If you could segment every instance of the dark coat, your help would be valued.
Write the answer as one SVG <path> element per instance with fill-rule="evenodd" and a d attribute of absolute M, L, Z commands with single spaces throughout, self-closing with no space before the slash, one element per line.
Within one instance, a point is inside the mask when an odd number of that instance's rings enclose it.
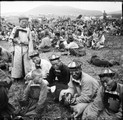
<path fill-rule="evenodd" d="M 15 109 L 14 108 L 9 102 L 9 99 L 7 95 L 7 82 L 1 81 L 0 82 L 0 120 L 5 117 L 8 118 L 12 115 L 13 115 Z"/>
<path fill-rule="evenodd" d="M 49 72 L 49 74 L 47 78 L 48 81 L 50 85 L 52 85 L 56 83 L 57 82 L 57 83 L 61 83 L 67 85 L 70 79 L 70 72 L 68 67 L 64 64 L 62 64 L 57 72 L 52 66 Z M 56 79 L 57 76 L 57 80 Z"/>
<path fill-rule="evenodd" d="M 101 59 L 97 56 L 92 56 L 90 62 L 92 64 L 99 67 L 112 67 L 113 65 L 113 64 L 106 60 L 102 59 Z"/>

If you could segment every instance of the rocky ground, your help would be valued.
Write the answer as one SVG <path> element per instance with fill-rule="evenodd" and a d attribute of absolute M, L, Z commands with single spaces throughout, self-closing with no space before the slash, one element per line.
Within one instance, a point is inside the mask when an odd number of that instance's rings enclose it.
<path fill-rule="evenodd" d="M 61 52 L 54 52 L 59 55 L 61 55 L 61 59 L 66 65 L 73 59 L 78 59 L 83 62 L 82 69 L 83 67 L 83 71 L 89 74 L 98 79 L 99 79 L 98 75 L 104 68 L 97 67 L 88 63 L 87 60 L 91 60 L 90 59 L 93 54 L 96 54 L 102 58 L 109 60 L 115 60 L 121 63 L 121 55 L 123 55 L 123 36 L 112 36 L 106 35 L 106 37 L 105 48 L 98 50 L 94 50 L 85 48 L 86 52 L 86 56 L 80 57 L 75 57 L 67 55 L 63 55 L 63 53 Z M 71 113 L 68 109 L 63 107 L 63 106 L 58 103 L 55 103 L 52 98 L 52 95 L 48 95 L 46 108 L 44 110 L 42 114 L 42 117 L 45 118 L 55 119 L 58 118 L 56 119 L 62 118 L 60 119 L 65 120 Z M 18 82 L 20 83 L 14 83 L 11 88 L 9 92 L 10 103 L 12 103 L 17 109 L 18 105 L 18 98 L 20 98 L 23 93 L 23 91 L 24 87 L 25 87 L 23 82 Z M 123 71 L 121 67 L 122 66 L 114 66 L 110 68 L 118 73 L 119 73 L 118 82 L 119 82 L 123 83 Z M 11 45 L 8 43 L 4 41 L 0 41 L 0 45 L 9 50 L 10 52 L 11 48 Z M 51 52 L 45 53 L 41 53 L 40 55 L 42 59 L 43 58 L 48 59 L 48 58 L 53 52 L 53 51 Z"/>

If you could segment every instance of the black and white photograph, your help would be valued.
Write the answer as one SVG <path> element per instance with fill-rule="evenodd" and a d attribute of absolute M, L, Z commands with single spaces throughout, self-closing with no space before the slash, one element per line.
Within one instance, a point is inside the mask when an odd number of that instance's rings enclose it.
<path fill-rule="evenodd" d="M 115 0 L 111 1 L 0 1 L 0 120 L 123 120 L 123 1 L 118 1 Z"/>

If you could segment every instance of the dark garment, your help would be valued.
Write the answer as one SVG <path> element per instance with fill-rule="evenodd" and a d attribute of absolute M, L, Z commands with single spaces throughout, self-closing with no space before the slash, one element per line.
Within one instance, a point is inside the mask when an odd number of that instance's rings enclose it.
<path fill-rule="evenodd" d="M 117 113 L 119 110 L 121 102 L 120 97 L 119 95 L 107 92 L 105 92 L 104 95 L 104 105 L 106 109 L 114 113 Z"/>
<path fill-rule="evenodd" d="M 54 99 L 57 103 L 59 101 L 59 97 L 61 90 L 69 88 L 67 87 L 69 86 L 61 83 L 56 82 L 56 83 L 53 84 L 56 85 L 56 89 L 54 93 L 53 94 Z"/>
<path fill-rule="evenodd" d="M 99 67 L 112 67 L 114 65 L 119 65 L 119 63 L 115 61 L 112 62 L 112 63 L 104 59 L 101 59 L 97 56 L 92 56 L 90 62 L 92 64 Z"/>
<path fill-rule="evenodd" d="M 7 72 L 4 72 L 4 71 L 0 69 L 0 87 L 2 83 L 3 84 L 5 85 L 6 83 L 6 87 L 9 89 L 10 88 L 12 84 L 12 80 L 10 76 L 5 73 Z"/>
<path fill-rule="evenodd" d="M 12 60 L 12 54 L 5 50 L 2 50 L 2 52 L 0 56 L 0 69 L 5 70 L 9 70 L 8 67 L 9 69 L 9 64 L 11 64 Z"/>
<path fill-rule="evenodd" d="M 49 74 L 47 78 L 47 79 L 50 85 L 53 85 L 55 82 L 60 83 L 67 85 L 70 79 L 70 73 L 69 69 L 66 65 L 62 64 L 59 69 L 59 70 L 56 71 L 52 66 L 49 72 Z M 57 81 L 56 79 L 57 76 Z"/>
<path fill-rule="evenodd" d="M 71 55 L 79 57 L 85 56 L 86 55 L 86 51 L 80 48 L 72 48 L 74 49 L 70 48 L 69 50 L 70 54 Z"/>
<path fill-rule="evenodd" d="M 40 51 L 44 53 L 49 52 L 51 51 L 51 47 L 50 46 L 46 46 L 42 48 L 40 48 Z"/>
<path fill-rule="evenodd" d="M 8 100 L 9 100 L 7 95 L 6 82 L 5 84 L 3 83 L 1 84 L 0 85 L 0 118 L 8 118 L 12 115 L 13 115 L 15 109 L 14 108 L 9 102 L 8 104 Z"/>

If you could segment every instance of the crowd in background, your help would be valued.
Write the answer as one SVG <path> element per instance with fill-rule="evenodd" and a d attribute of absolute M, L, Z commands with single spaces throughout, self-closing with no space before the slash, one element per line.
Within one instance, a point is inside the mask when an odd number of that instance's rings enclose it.
<path fill-rule="evenodd" d="M 49 19 L 47 18 L 43 19 L 42 21 L 37 19 L 33 19 L 29 21 L 29 26 L 31 30 L 33 38 L 34 45 L 35 49 L 40 49 L 46 47 L 50 47 L 62 49 L 76 48 L 83 47 L 88 47 L 92 48 L 97 49 L 104 47 L 105 37 L 105 33 L 109 33 L 111 35 L 123 35 L 122 20 L 120 19 L 93 19 L 87 20 L 81 19 L 81 16 L 79 16 L 75 19 L 72 19 L 68 17 L 61 17 Z M 8 40 L 10 34 L 12 30 L 12 28 L 16 25 L 14 25 L 10 23 L 4 23 L 1 28 L 0 35 L 0 39 L 3 40 Z"/>

